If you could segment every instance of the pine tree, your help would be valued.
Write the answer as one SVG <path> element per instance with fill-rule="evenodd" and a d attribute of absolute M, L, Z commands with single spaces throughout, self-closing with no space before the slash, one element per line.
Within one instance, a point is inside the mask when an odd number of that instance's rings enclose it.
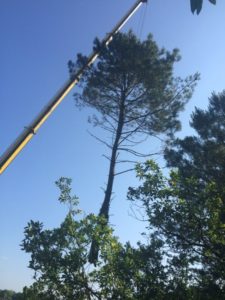
<path fill-rule="evenodd" d="M 134 149 L 140 138 L 165 135 L 171 138 L 176 131 L 180 129 L 180 123 L 178 119 L 179 112 L 183 109 L 185 104 L 191 97 L 198 75 L 190 76 L 183 80 L 181 78 L 173 76 L 173 68 L 175 63 L 179 61 L 180 57 L 177 48 L 171 52 L 159 48 L 150 34 L 145 41 L 140 41 L 131 31 L 127 34 L 118 34 L 110 44 L 105 48 L 101 50 L 101 54 L 98 63 L 94 65 L 87 73 L 82 83 L 83 93 L 75 95 L 77 105 L 86 105 L 95 108 L 99 115 L 92 118 L 94 124 L 99 126 L 110 133 L 112 142 L 104 141 L 100 138 L 96 138 L 103 142 L 110 151 L 109 160 L 109 167 L 108 178 L 103 202 L 100 210 L 99 215 L 104 217 L 107 224 L 109 217 L 109 210 L 115 175 L 122 172 L 117 173 L 115 169 L 116 165 L 120 160 L 119 157 L 122 153 L 131 154 L 137 157 L 147 157 L 149 153 L 139 153 Z M 90 262 L 96 262 L 98 254 L 98 248 L 93 240 L 90 256 Z M 73 76 L 76 65 L 71 62 L 69 64 L 71 76 Z M 81 64 L 85 59 L 79 54 L 77 64 Z M 94 47 L 101 47 L 97 39 Z"/>

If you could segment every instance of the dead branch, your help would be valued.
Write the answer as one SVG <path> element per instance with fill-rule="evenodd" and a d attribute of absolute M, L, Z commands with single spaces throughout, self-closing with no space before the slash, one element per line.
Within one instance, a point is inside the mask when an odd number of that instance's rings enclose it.
<path fill-rule="evenodd" d="M 112 149 L 112 146 L 110 145 L 106 142 L 100 138 L 91 133 L 89 130 L 86 131 L 94 138 L 98 141 L 102 143 L 110 149 Z"/>
<path fill-rule="evenodd" d="M 135 168 L 132 168 L 125 170 L 114 174 L 114 176 L 120 175 L 131 171 L 135 170 Z"/>

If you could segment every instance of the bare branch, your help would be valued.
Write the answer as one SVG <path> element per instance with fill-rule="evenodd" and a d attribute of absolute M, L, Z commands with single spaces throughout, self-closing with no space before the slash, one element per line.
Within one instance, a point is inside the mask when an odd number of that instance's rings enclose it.
<path fill-rule="evenodd" d="M 141 127 L 140 125 L 138 126 L 133 130 L 129 131 L 127 131 L 127 135 L 123 136 L 123 137 L 119 143 L 120 146 L 125 140 L 126 140 L 133 135 L 133 134 L 138 133 L 138 132 Z"/>
<path fill-rule="evenodd" d="M 108 123 L 113 129 L 115 132 L 116 130 L 116 128 L 114 124 L 105 116 L 104 117 L 104 121 Z"/>
<path fill-rule="evenodd" d="M 120 175 L 131 171 L 135 170 L 135 168 L 132 168 L 128 169 L 124 171 L 119 172 L 114 174 L 114 176 Z"/>
<path fill-rule="evenodd" d="M 139 130 L 139 127 L 141 126 L 138 126 L 135 131 L 135 133 L 139 134 L 137 133 L 149 135 L 149 137 L 152 137 L 157 139 L 161 142 L 165 142 L 165 139 L 164 139 L 157 135 L 152 133 L 150 133 L 147 131 L 143 130 Z M 133 131 L 128 131 L 125 133 L 133 133 Z"/>
<path fill-rule="evenodd" d="M 108 160 L 110 161 L 111 160 L 110 157 L 107 156 L 103 154 L 102 156 Z"/>
<path fill-rule="evenodd" d="M 144 222 L 150 221 L 149 220 L 144 218 L 144 213 L 143 213 L 140 211 L 144 208 L 139 207 L 139 208 L 135 211 L 133 207 L 134 207 L 134 205 L 130 205 L 130 209 L 132 213 L 131 215 L 128 211 L 128 215 L 134 218 L 139 221 Z M 140 216 L 142 216 L 140 217 L 142 218 L 138 217 L 136 212 L 137 211 Z M 136 204 L 135 206 L 137 207 Z"/>
<path fill-rule="evenodd" d="M 116 164 L 117 162 L 117 164 L 122 163 L 132 163 L 137 164 L 138 162 L 139 161 L 129 160 L 117 160 Z"/>
<path fill-rule="evenodd" d="M 118 114 L 112 112 L 110 115 L 107 116 L 110 117 L 117 125 L 118 121 Z M 114 113 L 115 116 L 113 116 Z M 117 117 L 117 118 L 116 119 L 116 117 Z"/>
<path fill-rule="evenodd" d="M 118 158 L 120 154 L 121 153 L 117 152 L 116 157 L 116 162 Z"/>
<path fill-rule="evenodd" d="M 134 141 L 129 139 L 124 139 L 130 143 L 131 144 L 123 144 L 123 146 L 128 147 L 135 147 L 135 146 L 144 142 L 150 137 L 148 136 L 147 136 L 142 139 L 138 141 Z M 122 145 L 122 143 L 119 144 Z"/>
<path fill-rule="evenodd" d="M 100 127 L 105 130 L 113 134 L 114 132 L 114 130 L 109 127 L 105 125 L 101 124 Z"/>
<path fill-rule="evenodd" d="M 98 141 L 102 143 L 109 148 L 112 149 L 112 146 L 110 145 L 106 142 L 98 137 L 94 135 L 89 131 L 87 130 L 88 133 L 94 138 Z"/>
<path fill-rule="evenodd" d="M 164 143 L 165 141 L 165 139 L 161 138 L 157 135 L 151 134 L 151 137 L 158 139 L 160 142 Z M 146 133 L 147 135 L 147 132 Z"/>
<path fill-rule="evenodd" d="M 163 152 L 161 151 L 155 153 L 143 154 L 141 153 L 128 148 L 118 148 L 118 150 L 125 151 L 129 153 L 135 155 L 133 156 L 142 157 L 147 157 L 161 154 Z"/>

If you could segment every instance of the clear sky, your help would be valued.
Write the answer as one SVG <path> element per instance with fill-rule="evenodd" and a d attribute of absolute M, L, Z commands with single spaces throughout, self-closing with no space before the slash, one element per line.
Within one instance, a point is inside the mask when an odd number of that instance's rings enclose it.
<path fill-rule="evenodd" d="M 61 86 L 68 77 L 67 62 L 79 52 L 89 55 L 94 37 L 102 38 L 133 4 L 135 0 L 19 0 L 0 0 L 0 35 L 1 39 L 0 56 L 0 155 L 10 145 L 17 136 L 30 122 Z M 0 289 L 8 289 L 21 290 L 23 286 L 31 283 L 32 272 L 27 269 L 29 257 L 20 250 L 20 244 L 23 237 L 23 230 L 30 219 L 42 221 L 47 229 L 58 226 L 65 216 L 66 209 L 57 202 L 58 192 L 54 183 L 60 176 L 73 177 L 74 192 L 80 197 L 80 206 L 84 211 L 98 213 L 103 197 L 103 192 L 101 188 L 105 186 L 108 165 L 102 155 L 105 151 L 104 147 L 96 142 L 86 131 L 92 127 L 87 123 L 87 116 L 93 111 L 86 109 L 80 111 L 75 107 L 72 94 L 70 94 L 0 178 L 1 203 L 0 218 Z M 212 91 L 221 92 L 225 87 L 225 1 L 221 1 L 214 7 L 205 0 L 203 9 L 199 17 L 190 13 L 189 0 L 149 0 L 142 35 L 143 39 L 150 31 L 159 45 L 171 50 L 174 46 L 181 50 L 182 61 L 177 64 L 175 73 L 182 76 L 192 74 L 198 70 L 201 74 L 201 79 L 194 95 L 181 117 L 183 124 L 181 135 L 192 134 L 188 124 L 191 113 L 195 106 L 205 108 Z M 134 175 L 127 174 L 115 181 L 114 198 L 111 208 L 111 222 L 122 241 L 130 240 L 134 244 L 144 226 L 129 216 L 129 204 L 126 200 L 126 190 L 129 185 L 135 184 Z M 133 29 L 135 33 L 140 34 L 139 25 L 143 10 L 142 8 L 132 19 L 124 30 Z M 154 143 L 149 145 L 150 150 L 154 148 Z"/>

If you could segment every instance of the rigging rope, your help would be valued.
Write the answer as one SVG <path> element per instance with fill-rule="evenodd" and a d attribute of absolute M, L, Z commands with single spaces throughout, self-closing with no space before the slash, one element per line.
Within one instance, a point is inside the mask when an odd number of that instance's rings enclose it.
<path fill-rule="evenodd" d="M 146 20 L 147 8 L 148 3 L 147 1 L 146 5 L 143 6 L 142 11 L 142 15 L 140 19 L 141 23 L 140 24 L 140 30 L 138 36 L 140 40 L 142 37 L 143 30 L 145 21 Z"/>

